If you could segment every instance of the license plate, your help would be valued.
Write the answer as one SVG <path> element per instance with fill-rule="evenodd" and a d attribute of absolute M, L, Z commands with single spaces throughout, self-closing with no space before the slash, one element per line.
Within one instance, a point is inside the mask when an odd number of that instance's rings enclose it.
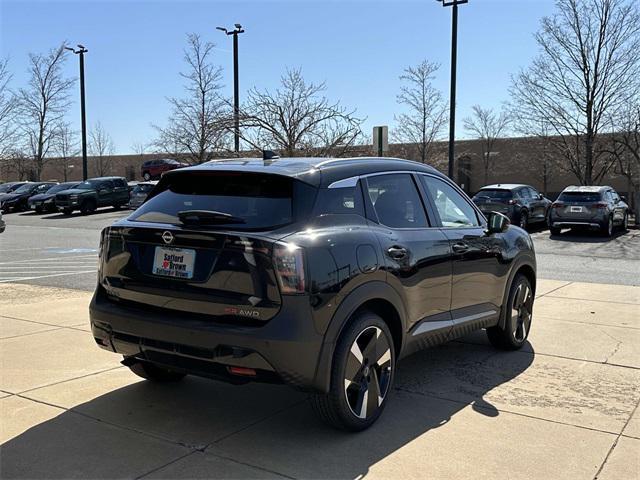
<path fill-rule="evenodd" d="M 580 206 L 571 206 L 570 208 L 570 212 L 575 213 L 579 213 L 583 211 L 582 207 Z"/>
<path fill-rule="evenodd" d="M 192 249 L 187 249 L 173 248 L 157 246 L 155 250 L 153 269 L 153 274 L 161 276 L 177 278 L 190 279 L 193 277 L 193 272 L 196 252 Z"/>

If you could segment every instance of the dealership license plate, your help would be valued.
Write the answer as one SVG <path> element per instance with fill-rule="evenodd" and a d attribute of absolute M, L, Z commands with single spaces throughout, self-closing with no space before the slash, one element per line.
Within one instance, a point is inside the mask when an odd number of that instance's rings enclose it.
<path fill-rule="evenodd" d="M 579 213 L 583 211 L 582 207 L 580 206 L 571 206 L 570 208 L 570 212 L 575 213 Z"/>
<path fill-rule="evenodd" d="M 173 248 L 157 246 L 155 250 L 153 269 L 153 274 L 161 276 L 186 279 L 191 279 L 193 275 L 196 251 L 192 249 L 187 249 Z"/>

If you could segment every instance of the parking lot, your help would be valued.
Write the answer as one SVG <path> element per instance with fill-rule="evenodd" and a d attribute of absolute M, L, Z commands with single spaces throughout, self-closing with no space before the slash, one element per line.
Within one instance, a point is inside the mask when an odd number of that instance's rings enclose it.
<path fill-rule="evenodd" d="M 95 282 L 99 231 L 127 213 L 106 209 L 90 216 L 6 214 L 7 231 L 0 235 L 0 350 L 2 370 L 0 381 L 2 478 L 361 478 L 486 478 L 631 479 L 640 477 L 640 232 L 634 228 L 609 240 L 591 235 L 566 233 L 551 238 L 547 230 L 532 231 L 538 259 L 538 289 L 529 344 L 519 352 L 499 352 L 491 348 L 482 332 L 403 359 L 389 407 L 374 427 L 360 434 L 339 433 L 321 424 L 313 415 L 306 395 L 281 386 L 255 385 L 237 387 L 193 377 L 177 384 L 160 385 L 144 382 L 120 365 L 118 357 L 97 348 L 89 332 L 87 307 Z"/>

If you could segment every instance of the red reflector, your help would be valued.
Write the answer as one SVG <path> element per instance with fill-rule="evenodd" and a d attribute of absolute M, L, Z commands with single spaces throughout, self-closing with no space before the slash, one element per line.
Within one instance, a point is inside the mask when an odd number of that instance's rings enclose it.
<path fill-rule="evenodd" d="M 228 371 L 232 374 L 246 376 L 256 376 L 256 372 L 255 370 L 250 368 L 240 367 L 228 366 Z"/>

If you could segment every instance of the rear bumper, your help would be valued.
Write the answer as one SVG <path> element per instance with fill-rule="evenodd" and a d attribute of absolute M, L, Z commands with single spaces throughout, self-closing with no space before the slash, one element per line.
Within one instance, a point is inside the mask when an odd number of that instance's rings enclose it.
<path fill-rule="evenodd" d="M 262 326 L 244 326 L 223 324 L 182 316 L 180 312 L 168 310 L 161 312 L 127 304 L 120 304 L 109 299 L 99 286 L 90 304 L 90 319 L 93 336 L 99 346 L 108 350 L 143 361 L 150 361 L 187 373 L 241 384 L 249 380 L 284 383 L 299 389 L 309 391 L 327 391 L 328 386 L 318 379 L 317 370 L 323 338 L 314 328 L 308 297 L 287 297 L 278 315 Z M 230 374 L 227 369 L 232 366 L 256 369 L 256 377 L 242 377 Z"/>
<path fill-rule="evenodd" d="M 602 228 L 603 224 L 597 222 L 589 221 L 550 221 L 552 227 L 565 228 L 579 227 L 592 228 Z"/>

